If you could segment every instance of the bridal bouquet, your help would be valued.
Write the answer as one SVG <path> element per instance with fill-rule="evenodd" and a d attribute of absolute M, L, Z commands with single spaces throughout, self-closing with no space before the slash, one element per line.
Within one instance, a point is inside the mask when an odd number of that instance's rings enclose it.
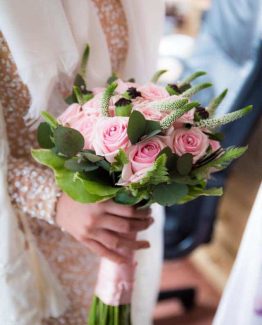
<path fill-rule="evenodd" d="M 222 195 L 222 188 L 207 188 L 207 182 L 212 173 L 226 168 L 232 160 L 238 158 L 246 151 L 246 147 L 236 148 L 237 147 L 222 148 L 220 142 L 224 136 L 216 130 L 221 126 L 242 117 L 251 110 L 251 106 L 220 117 L 213 116 L 216 109 L 226 95 L 226 90 L 206 107 L 202 107 L 199 102 L 189 99 L 196 93 L 212 85 L 208 83 L 202 83 L 192 86 L 191 82 L 205 73 L 197 72 L 179 83 L 162 86 L 156 84 L 163 71 L 156 73 L 151 82 L 141 85 L 132 80 L 124 81 L 113 75 L 105 87 L 88 90 L 84 79 L 84 68 L 87 58 L 87 50 L 82 63 L 82 72 L 76 76 L 72 94 L 66 99 L 70 106 L 56 119 L 46 112 L 41 113 L 45 121 L 40 124 L 38 130 L 38 141 L 41 149 L 32 150 L 33 157 L 40 163 L 52 168 L 59 187 L 73 199 L 83 203 L 91 203 L 113 199 L 118 203 L 132 205 L 142 208 L 156 202 L 164 206 L 185 203 L 203 195 Z M 131 324 L 130 313 L 131 294 L 134 281 L 135 262 L 133 254 L 129 252 L 130 262 L 126 264 L 116 264 L 106 259 L 102 259 L 94 298 L 89 318 L 89 325 L 113 324 Z"/>

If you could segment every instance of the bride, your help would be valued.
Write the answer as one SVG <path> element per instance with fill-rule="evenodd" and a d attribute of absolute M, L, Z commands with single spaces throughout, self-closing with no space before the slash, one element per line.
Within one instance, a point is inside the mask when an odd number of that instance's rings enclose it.
<path fill-rule="evenodd" d="M 115 250 L 119 246 L 137 250 L 150 247 L 137 253 L 138 265 L 132 307 L 134 325 L 150 324 L 158 289 L 162 257 L 162 247 L 161 230 L 163 218 L 162 210 L 157 206 L 153 208 L 154 225 L 150 210 L 137 212 L 128 207 L 118 205 L 112 202 L 85 205 L 73 201 L 57 189 L 50 171 L 35 164 L 30 157 L 30 148 L 35 146 L 36 132 L 28 124 L 38 119 L 41 110 L 48 108 L 55 114 L 61 113 L 65 107 L 61 98 L 66 95 L 86 43 L 90 44 L 91 52 L 86 79 L 90 88 L 104 85 L 108 77 L 115 72 L 124 79 L 134 77 L 140 83 L 149 79 L 155 69 L 164 13 L 163 3 L 159 0 L 144 1 L 136 0 L 45 0 L 0 0 L 0 144 L 0 204 L 1 208 L 0 227 L 1 231 L 0 260 L 0 323 L 26 325 L 84 325 L 94 288 L 100 255 L 121 263 L 126 257 L 118 255 Z M 139 239 L 135 241 L 127 240 L 122 234 L 139 231 Z"/>

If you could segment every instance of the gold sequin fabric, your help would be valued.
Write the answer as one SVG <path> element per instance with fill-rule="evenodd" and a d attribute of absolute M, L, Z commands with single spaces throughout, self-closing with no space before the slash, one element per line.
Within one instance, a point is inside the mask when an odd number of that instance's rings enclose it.
<path fill-rule="evenodd" d="M 119 73 L 121 76 L 121 71 L 127 55 L 128 49 L 128 31 L 127 20 L 120 0 L 92 0 L 96 7 L 97 11 L 106 39 L 110 55 L 111 63 L 113 72 Z"/>
<path fill-rule="evenodd" d="M 94 289 L 98 269 L 99 259 L 84 246 L 69 235 L 63 232 L 55 225 L 51 224 L 58 193 L 51 171 L 33 162 L 30 156 L 30 148 L 36 146 L 36 134 L 25 125 L 23 118 L 28 109 L 30 101 L 28 90 L 21 81 L 7 44 L 2 34 L 0 32 L 0 98 L 4 111 L 4 117 L 6 122 L 7 134 L 10 150 L 8 177 L 9 193 L 13 204 L 15 208 L 27 215 L 30 227 L 36 239 L 38 246 L 45 256 L 53 271 L 60 281 L 71 304 L 65 314 L 58 318 L 43 320 L 42 325 L 85 325 L 87 315 Z M 127 52 L 127 29 L 122 7 L 119 1 L 95 1 L 108 44 L 113 70 L 117 72 L 123 63 Z"/>

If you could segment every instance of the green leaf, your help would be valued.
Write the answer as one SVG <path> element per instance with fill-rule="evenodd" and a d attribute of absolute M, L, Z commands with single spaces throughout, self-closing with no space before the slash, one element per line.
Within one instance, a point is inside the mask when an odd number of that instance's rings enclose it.
<path fill-rule="evenodd" d="M 80 74 L 82 77 L 84 81 L 86 77 L 86 70 L 89 57 L 90 52 L 90 48 L 88 44 L 86 44 L 82 57 L 80 67 Z"/>
<path fill-rule="evenodd" d="M 41 115 L 46 122 L 52 127 L 50 128 L 56 128 L 59 124 L 55 118 L 49 113 L 47 111 L 43 111 L 42 113 L 41 111 Z"/>
<path fill-rule="evenodd" d="M 86 91 L 86 84 L 84 78 L 79 74 L 77 74 L 74 80 L 74 86 L 78 87 L 81 92 Z"/>
<path fill-rule="evenodd" d="M 104 159 L 104 157 L 100 156 L 95 154 L 95 151 L 91 150 L 84 150 L 81 152 L 81 156 L 82 156 L 88 160 L 93 163 L 95 163 Z"/>
<path fill-rule="evenodd" d="M 84 104 L 81 91 L 79 87 L 74 85 L 73 87 L 73 91 L 74 95 L 77 100 L 77 102 L 81 105 L 83 105 Z"/>
<path fill-rule="evenodd" d="M 175 154 L 173 154 L 171 148 L 167 147 L 163 148 L 165 149 L 162 149 L 158 156 L 159 157 L 164 154 L 166 157 L 166 166 L 169 171 L 173 171 L 176 170 L 177 161 L 179 157 Z"/>
<path fill-rule="evenodd" d="M 113 163 L 112 163 L 110 171 L 113 172 L 117 172 L 122 170 L 123 166 L 129 162 L 128 158 L 126 154 L 123 149 L 120 148 L 117 155 L 116 155 Z"/>
<path fill-rule="evenodd" d="M 164 70 L 160 70 L 156 72 L 153 76 L 151 80 L 151 82 L 156 83 L 157 83 L 159 79 L 163 74 L 167 72 L 167 70 L 163 69 Z"/>
<path fill-rule="evenodd" d="M 207 109 L 208 112 L 210 117 L 214 115 L 215 112 L 217 107 L 218 107 L 225 97 L 227 95 L 228 89 L 225 89 L 220 95 L 212 100 L 208 106 Z"/>
<path fill-rule="evenodd" d="M 155 187 L 152 194 L 153 200 L 161 205 L 166 206 L 171 206 L 175 204 L 188 194 L 188 187 L 184 184 L 180 184 L 172 183 L 170 184 L 160 184 Z"/>
<path fill-rule="evenodd" d="M 198 71 L 192 74 L 188 77 L 187 77 L 182 81 L 179 83 L 179 87 L 183 87 L 185 85 L 189 84 L 194 80 L 204 75 L 206 75 L 206 72 L 202 71 Z"/>
<path fill-rule="evenodd" d="M 184 92 L 183 92 L 182 96 L 185 97 L 189 98 L 191 97 L 200 91 L 210 87 L 212 86 L 212 83 L 201 83 L 203 84 L 199 84 L 192 87 Z"/>
<path fill-rule="evenodd" d="M 75 155 L 84 148 L 84 139 L 81 133 L 74 129 L 66 127 L 60 126 L 58 126 L 54 131 L 54 139 L 57 151 L 62 154 L 68 157 L 71 157 Z"/>
<path fill-rule="evenodd" d="M 95 164 L 88 161 L 81 160 L 77 157 L 74 157 L 70 159 L 65 161 L 64 167 L 69 170 L 75 172 L 83 172 L 83 171 L 87 172 L 92 171 L 98 169 L 98 166 Z"/>
<path fill-rule="evenodd" d="M 224 134 L 221 132 L 214 133 L 202 132 L 205 133 L 209 138 L 209 139 L 217 141 L 219 141 L 219 142 L 223 140 L 224 138 Z"/>
<path fill-rule="evenodd" d="M 244 108 L 227 114 L 221 117 L 215 118 L 204 119 L 200 121 L 195 124 L 197 127 L 204 128 L 216 128 L 221 127 L 221 126 L 232 122 L 243 117 L 251 111 L 253 107 L 254 106 L 250 105 Z"/>
<path fill-rule="evenodd" d="M 69 105 L 74 104 L 72 103 L 77 103 L 78 102 L 74 94 L 73 94 L 69 95 L 69 96 L 65 98 L 65 102 Z"/>
<path fill-rule="evenodd" d="M 145 133 L 147 123 L 145 118 L 144 118 L 143 114 L 138 111 L 133 111 L 130 116 L 128 123 L 127 133 L 130 141 L 133 144 L 137 143 L 138 141 Z"/>
<path fill-rule="evenodd" d="M 102 168 L 106 171 L 110 172 L 111 166 L 111 164 L 110 163 L 103 159 L 103 160 L 98 161 L 97 164 L 98 166 Z"/>
<path fill-rule="evenodd" d="M 193 156 L 191 154 L 187 153 L 183 155 L 179 157 L 178 156 L 177 163 L 177 169 L 179 173 L 181 176 L 185 176 L 189 174 L 192 168 L 193 162 Z"/>
<path fill-rule="evenodd" d="M 73 172 L 65 169 L 60 169 L 62 170 L 56 170 L 55 173 L 56 181 L 58 186 L 67 194 L 73 199 L 79 202 L 84 203 L 92 203 L 100 201 L 109 199 L 109 198 L 113 197 L 113 195 L 105 196 L 101 196 L 91 193 L 90 192 L 87 184 L 85 180 L 81 179 L 80 177 L 76 177 L 76 173 Z"/>
<path fill-rule="evenodd" d="M 213 188 L 205 189 L 194 187 L 190 187 L 189 190 L 188 194 L 184 197 L 180 199 L 177 203 L 178 204 L 184 204 L 188 202 L 198 198 L 202 196 L 219 196 L 223 195 L 223 188 Z"/>
<path fill-rule="evenodd" d="M 57 155 L 51 150 L 47 149 L 32 149 L 31 153 L 34 159 L 38 162 L 54 170 L 62 169 L 64 168 L 65 158 Z"/>
<path fill-rule="evenodd" d="M 53 133 L 53 132 L 50 126 L 47 122 L 43 122 L 38 126 L 37 133 L 37 139 L 39 144 L 41 148 L 49 149 L 54 147 L 54 142 L 52 141 Z"/>
<path fill-rule="evenodd" d="M 132 206 L 137 204 L 141 199 L 138 197 L 134 197 L 131 192 L 126 189 L 122 189 L 118 191 L 114 199 L 115 202 L 121 204 L 128 205 L 132 205 Z"/>
<path fill-rule="evenodd" d="M 157 131 L 161 132 L 161 128 L 160 123 L 161 122 L 149 120 L 146 120 L 146 124 L 145 133 L 146 135 L 150 135 L 153 132 Z"/>

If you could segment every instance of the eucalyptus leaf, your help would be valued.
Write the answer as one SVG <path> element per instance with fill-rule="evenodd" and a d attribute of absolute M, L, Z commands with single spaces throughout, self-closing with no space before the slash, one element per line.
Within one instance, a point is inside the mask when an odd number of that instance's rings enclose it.
<path fill-rule="evenodd" d="M 65 158 L 57 155 L 51 150 L 49 149 L 33 149 L 31 152 L 32 155 L 35 160 L 40 163 L 54 170 L 64 169 Z"/>
<path fill-rule="evenodd" d="M 75 155 L 84 148 L 84 139 L 81 133 L 74 129 L 66 127 L 60 126 L 58 126 L 54 131 L 54 139 L 57 151 L 62 154 L 68 157 L 71 157 Z"/>
<path fill-rule="evenodd" d="M 95 151 L 87 150 L 83 150 L 85 151 L 81 152 L 81 156 L 85 157 L 88 160 L 93 163 L 95 163 L 104 159 L 104 157 L 100 156 L 95 154 Z"/>
<path fill-rule="evenodd" d="M 156 121 L 148 120 L 146 120 L 146 126 L 145 133 L 148 135 L 152 133 L 153 132 L 157 131 L 161 132 L 161 129 L 160 122 Z"/>
<path fill-rule="evenodd" d="M 60 188 L 74 200 L 83 203 L 92 203 L 100 201 L 109 199 L 109 198 L 113 197 L 113 195 L 105 196 L 101 196 L 94 194 L 90 193 L 88 190 L 88 186 L 85 181 L 80 178 L 75 177 L 76 173 L 65 169 L 63 169 L 55 171 L 55 175 L 57 184 Z"/>
<path fill-rule="evenodd" d="M 138 141 L 145 133 L 147 122 L 142 113 L 141 113 L 137 111 L 133 111 L 130 116 L 128 124 L 127 132 L 129 139 L 133 145 L 134 144 L 138 142 Z"/>
<path fill-rule="evenodd" d="M 120 204 L 129 205 L 133 205 L 137 204 L 140 200 L 139 198 L 133 196 L 130 192 L 130 191 L 123 189 L 121 189 L 116 195 L 114 199 L 115 202 Z"/>
<path fill-rule="evenodd" d="M 97 161 L 97 165 L 107 171 L 110 172 L 111 166 L 111 164 L 105 160 L 99 160 L 101 161 Z"/>
<path fill-rule="evenodd" d="M 95 164 L 88 161 L 80 160 L 79 158 L 75 157 L 65 161 L 64 167 L 69 170 L 76 172 L 83 172 L 83 171 L 87 172 L 92 171 L 98 169 L 98 166 Z"/>
<path fill-rule="evenodd" d="M 49 149 L 54 147 L 54 142 L 52 141 L 53 133 L 51 126 L 46 122 L 43 122 L 39 124 L 37 131 L 37 139 L 39 144 L 41 148 Z"/>
<path fill-rule="evenodd" d="M 78 102 L 74 94 L 73 94 L 69 95 L 69 96 L 65 98 L 65 102 L 69 105 L 74 104 L 72 103 L 77 103 Z"/>
<path fill-rule="evenodd" d="M 193 160 L 193 156 L 191 154 L 187 153 L 178 158 L 177 163 L 177 169 L 180 175 L 183 176 L 188 175 L 190 172 L 192 168 Z"/>
<path fill-rule="evenodd" d="M 170 183 L 172 184 L 160 184 L 155 187 L 152 194 L 153 200 L 161 205 L 166 206 L 171 206 L 175 204 L 188 194 L 188 187 L 184 184 Z"/>

